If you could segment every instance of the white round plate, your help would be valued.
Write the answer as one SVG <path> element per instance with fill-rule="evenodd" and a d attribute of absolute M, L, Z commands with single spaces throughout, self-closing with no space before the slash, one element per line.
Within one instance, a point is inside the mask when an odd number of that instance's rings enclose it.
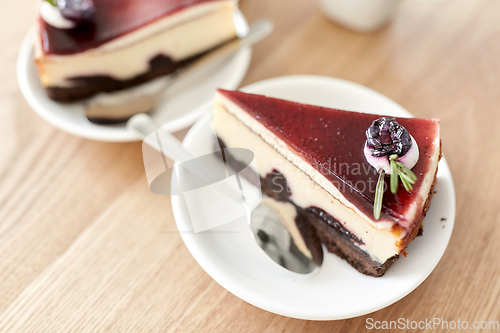
<path fill-rule="evenodd" d="M 374 278 L 361 274 L 340 258 L 325 251 L 324 263 L 319 272 L 311 276 L 304 276 L 290 272 L 273 262 L 258 246 L 253 239 L 244 219 L 229 223 L 206 233 L 181 232 L 190 229 L 189 216 L 182 196 L 172 196 L 172 206 L 178 228 L 187 247 L 197 261 L 209 275 L 230 292 L 249 303 L 273 313 L 301 319 L 318 320 L 330 320 L 343 319 L 363 315 L 383 308 L 401 299 L 421 284 L 437 265 L 444 253 L 452 233 L 455 216 L 455 197 L 453 181 L 447 162 L 443 157 L 440 162 L 433 201 L 425 219 L 425 231 L 423 237 L 416 238 L 407 249 L 408 257 L 397 260 L 382 278 Z M 412 116 L 405 109 L 386 97 L 372 90 L 354 83 L 332 78 L 313 76 L 288 76 L 263 81 L 244 87 L 243 91 L 322 106 L 397 116 Z M 210 149 L 211 121 L 209 116 L 201 118 L 191 129 L 184 140 L 184 146 L 196 154 Z"/>
<path fill-rule="evenodd" d="M 21 47 L 17 62 L 18 81 L 23 95 L 35 112 L 48 122 L 62 130 L 74 135 L 89 139 L 101 141 L 121 142 L 138 140 L 136 136 L 125 129 L 125 124 L 111 125 L 101 125 L 90 122 L 85 116 L 84 108 L 82 103 L 59 103 L 52 100 L 48 97 L 39 80 L 37 70 L 33 60 L 34 48 L 33 50 L 34 30 L 32 29 L 25 38 Z M 168 96 L 168 100 L 164 106 L 167 110 L 172 110 L 162 127 L 171 132 L 175 132 L 192 124 L 199 118 L 202 113 L 210 107 L 210 102 L 216 88 L 221 87 L 228 89 L 236 89 L 244 78 L 251 60 L 251 48 L 243 48 L 235 54 L 214 74 L 189 86 L 189 88 Z"/>

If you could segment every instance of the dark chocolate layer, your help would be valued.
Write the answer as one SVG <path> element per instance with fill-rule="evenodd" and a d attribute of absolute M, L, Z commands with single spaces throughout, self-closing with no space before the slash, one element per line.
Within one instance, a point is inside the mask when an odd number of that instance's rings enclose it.
<path fill-rule="evenodd" d="M 179 62 L 175 62 L 167 56 L 162 55 L 158 55 L 151 59 L 148 71 L 130 79 L 124 80 L 120 80 L 107 76 L 87 76 L 75 77 L 68 79 L 73 85 L 70 87 L 46 87 L 46 91 L 51 99 L 61 102 L 73 102 L 91 97 L 102 92 L 112 92 L 129 88 L 141 84 L 159 77 L 173 73 L 179 69 L 186 66 L 196 60 L 204 54 L 200 54 Z"/>
<path fill-rule="evenodd" d="M 325 223 L 330 227 L 336 230 L 337 233 L 341 234 L 352 241 L 360 245 L 364 245 L 364 242 L 345 228 L 341 223 L 323 210 L 316 207 L 310 207 L 305 210 L 311 215 L 315 216 L 315 219 L 321 220 Z"/>
<path fill-rule="evenodd" d="M 308 218 L 311 225 L 313 225 L 321 242 L 327 247 L 328 251 L 335 254 L 349 263 L 353 267 L 360 272 L 366 275 L 377 277 L 379 277 L 383 275 L 394 261 L 398 258 L 398 254 L 390 258 L 383 263 L 371 259 L 370 255 L 358 247 L 354 245 L 350 239 L 331 227 L 327 222 L 313 214 L 307 214 Z"/>

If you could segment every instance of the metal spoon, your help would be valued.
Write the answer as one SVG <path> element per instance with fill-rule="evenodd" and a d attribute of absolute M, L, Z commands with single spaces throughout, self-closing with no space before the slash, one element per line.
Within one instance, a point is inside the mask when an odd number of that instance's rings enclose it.
<path fill-rule="evenodd" d="M 220 185 L 219 191 L 231 198 L 235 198 L 238 195 L 242 195 L 243 199 L 242 203 L 247 213 L 247 221 L 257 243 L 267 255 L 284 268 L 297 273 L 307 274 L 315 271 L 321 266 L 323 258 L 322 252 L 311 259 L 298 250 L 298 247 L 278 215 L 271 207 L 261 203 L 252 211 L 246 202 L 244 197 L 244 193 L 234 193 L 234 189 Z M 138 136 L 144 140 L 152 133 L 155 133 L 156 140 L 150 141 L 144 141 L 154 148 L 160 151 L 163 157 L 165 156 L 177 162 L 194 161 L 195 157 L 186 150 L 179 141 L 170 133 L 158 130 L 151 117 L 145 114 L 139 114 L 132 117 L 127 123 L 127 128 Z M 211 178 L 211 171 L 200 163 L 190 163 L 186 165 L 193 174 L 206 182 L 206 184 L 214 184 L 214 178 Z M 169 176 L 171 174 L 165 172 L 161 175 Z M 165 168 L 168 168 L 165 158 L 164 160 Z"/>

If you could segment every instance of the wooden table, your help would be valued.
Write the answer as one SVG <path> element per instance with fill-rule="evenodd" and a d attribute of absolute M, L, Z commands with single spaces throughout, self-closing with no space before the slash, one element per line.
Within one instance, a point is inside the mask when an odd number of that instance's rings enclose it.
<path fill-rule="evenodd" d="M 222 288 L 205 273 L 190 255 L 178 234 L 164 232 L 176 228 L 169 199 L 149 192 L 145 177 L 140 143 L 100 143 L 71 136 L 47 124 L 34 113 L 24 100 L 17 85 L 15 66 L 20 42 L 35 19 L 35 3 L 28 0 L 3 1 L 0 16 L 0 225 L 0 328 L 4 331 L 20 332 L 117 331 L 236 332 L 345 331 L 364 330 L 367 318 L 382 320 L 441 318 L 448 320 L 500 320 L 500 196 L 497 191 L 500 184 L 499 126 L 500 118 L 500 0 L 455 0 L 435 3 L 405 0 L 399 9 L 397 18 L 389 27 L 372 34 L 358 34 L 334 25 L 322 16 L 313 0 L 242 0 L 241 8 L 250 21 L 264 16 L 275 20 L 277 30 L 270 38 L 256 46 L 245 84 L 276 76 L 294 74 L 314 74 L 332 76 L 363 84 L 388 96 L 419 117 L 439 117 L 442 121 L 443 147 L 455 180 L 457 199 L 457 218 L 451 242 L 441 262 L 425 282 L 401 301 L 375 313 L 354 319 L 331 322 L 314 322 L 292 319 L 272 314 L 245 303 Z"/>

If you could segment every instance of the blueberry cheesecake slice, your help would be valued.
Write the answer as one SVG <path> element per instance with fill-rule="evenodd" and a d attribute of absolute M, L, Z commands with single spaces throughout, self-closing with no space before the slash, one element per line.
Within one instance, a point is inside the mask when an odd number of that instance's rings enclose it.
<path fill-rule="evenodd" d="M 51 99 L 63 102 L 71 102 L 85 99 L 100 93 L 109 93 L 136 86 L 171 73 L 195 60 L 199 56 L 213 48 L 236 37 L 237 32 L 234 20 L 238 2 L 230 0 L 40 0 L 40 5 L 37 34 L 35 41 L 35 62 L 38 68 L 41 83 Z"/>
<path fill-rule="evenodd" d="M 254 151 L 263 192 L 275 200 L 290 203 L 295 207 L 295 214 L 288 214 L 290 220 L 287 225 L 295 223 L 299 231 L 304 229 L 305 220 L 317 234 L 312 238 L 309 232 L 303 243 L 314 249 L 311 239 L 324 244 L 329 251 L 344 259 L 361 273 L 377 277 L 382 276 L 391 264 L 401 255 L 406 256 L 406 248 L 416 236 L 422 233 L 423 221 L 431 201 L 439 160 L 441 156 L 439 119 L 390 118 L 377 115 L 326 108 L 235 91 L 219 90 L 215 97 L 214 126 L 221 146 L 245 148 Z"/>

